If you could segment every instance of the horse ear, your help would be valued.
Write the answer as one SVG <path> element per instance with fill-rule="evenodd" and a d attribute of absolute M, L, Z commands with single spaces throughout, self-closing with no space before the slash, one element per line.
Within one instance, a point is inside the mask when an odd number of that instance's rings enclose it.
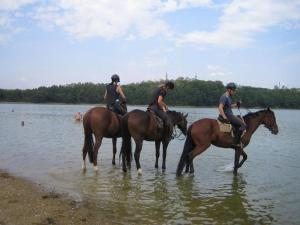
<path fill-rule="evenodd" d="M 271 111 L 270 107 L 267 107 L 266 111 L 267 109 L 267 111 Z"/>
<path fill-rule="evenodd" d="M 184 118 L 187 118 L 188 114 L 187 112 L 185 116 L 184 114 Z"/>

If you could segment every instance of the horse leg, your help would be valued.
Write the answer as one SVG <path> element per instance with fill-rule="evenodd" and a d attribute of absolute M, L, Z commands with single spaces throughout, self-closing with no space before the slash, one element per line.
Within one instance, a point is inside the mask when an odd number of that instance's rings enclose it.
<path fill-rule="evenodd" d="M 112 164 L 115 165 L 116 165 L 115 161 L 115 157 L 117 150 L 116 146 L 117 142 L 117 138 L 112 138 L 113 150 L 113 155 Z"/>
<path fill-rule="evenodd" d="M 187 161 L 187 165 L 189 165 L 190 169 L 190 174 L 193 174 L 194 173 L 194 169 L 193 160 L 197 155 L 199 155 L 203 152 L 208 148 L 209 148 L 210 144 L 210 143 L 206 144 L 198 145 L 188 154 Z"/>
<path fill-rule="evenodd" d="M 142 171 L 140 163 L 140 153 L 142 149 L 143 140 L 135 140 L 136 146 L 134 156 L 136 164 L 137 170 L 138 170 L 138 174 L 142 174 Z"/>
<path fill-rule="evenodd" d="M 164 141 L 163 144 L 163 157 L 162 168 L 163 172 L 166 168 L 166 161 L 167 149 L 169 142 L 170 141 Z"/>
<path fill-rule="evenodd" d="M 240 168 L 247 159 L 247 155 L 244 151 L 243 148 L 241 152 L 243 158 L 241 162 L 239 163 L 238 168 Z"/>
<path fill-rule="evenodd" d="M 188 173 L 190 170 L 190 166 L 187 162 L 186 165 L 185 173 Z"/>
<path fill-rule="evenodd" d="M 160 154 L 160 146 L 161 142 L 159 141 L 155 141 L 156 154 L 156 158 L 155 167 L 157 170 L 158 166 L 158 161 Z"/>
<path fill-rule="evenodd" d="M 101 136 L 99 137 L 97 137 L 96 140 L 94 147 L 93 160 L 94 167 L 94 171 L 96 172 L 98 171 L 97 162 L 98 151 L 100 147 L 102 142 L 102 138 L 104 137 Z"/>
<path fill-rule="evenodd" d="M 237 171 L 239 167 L 239 161 L 242 150 L 241 148 L 235 148 L 235 153 L 234 166 L 234 170 L 233 172 L 236 176 L 237 172 Z"/>
<path fill-rule="evenodd" d="M 87 148 L 88 143 L 87 142 L 86 138 L 85 137 L 84 144 L 82 151 L 83 162 L 82 166 L 82 170 L 85 171 L 86 171 L 86 156 L 88 151 Z"/>
<path fill-rule="evenodd" d="M 194 167 L 193 160 L 195 159 L 191 159 L 189 165 L 190 163 L 190 172 L 189 170 L 190 174 L 194 174 Z"/>

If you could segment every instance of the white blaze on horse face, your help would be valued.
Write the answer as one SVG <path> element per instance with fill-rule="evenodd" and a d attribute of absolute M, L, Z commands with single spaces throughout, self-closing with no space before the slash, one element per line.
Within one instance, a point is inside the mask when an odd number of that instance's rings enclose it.
<path fill-rule="evenodd" d="M 138 174 L 141 175 L 142 175 L 142 169 L 140 167 L 138 170 Z"/>

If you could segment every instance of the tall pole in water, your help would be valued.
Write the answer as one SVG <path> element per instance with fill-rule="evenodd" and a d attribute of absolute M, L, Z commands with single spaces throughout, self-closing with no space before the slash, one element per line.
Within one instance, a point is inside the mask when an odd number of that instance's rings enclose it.
<path fill-rule="evenodd" d="M 166 76 L 165 80 L 167 81 L 168 79 L 168 75 L 166 71 Z"/>

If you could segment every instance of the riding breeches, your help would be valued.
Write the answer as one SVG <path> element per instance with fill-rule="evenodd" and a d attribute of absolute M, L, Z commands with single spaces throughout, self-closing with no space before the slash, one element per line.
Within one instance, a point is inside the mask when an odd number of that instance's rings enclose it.
<path fill-rule="evenodd" d="M 236 116 L 232 115 L 226 115 L 231 124 L 235 125 L 233 126 L 237 126 L 239 127 L 239 131 L 242 133 L 246 128 L 246 125 L 244 121 Z"/>
<path fill-rule="evenodd" d="M 171 136 L 173 132 L 173 125 L 171 119 L 167 114 L 167 113 L 160 109 L 155 105 L 153 105 L 149 107 L 150 109 L 154 111 L 157 116 L 161 118 L 164 122 L 165 127 L 167 130 L 166 135 L 167 137 L 171 137 Z"/>
<path fill-rule="evenodd" d="M 107 105 L 107 108 L 110 109 L 118 114 L 122 115 L 122 116 L 126 114 L 127 112 L 127 110 L 122 107 L 119 102 L 120 101 L 116 101 L 113 105 Z"/>

